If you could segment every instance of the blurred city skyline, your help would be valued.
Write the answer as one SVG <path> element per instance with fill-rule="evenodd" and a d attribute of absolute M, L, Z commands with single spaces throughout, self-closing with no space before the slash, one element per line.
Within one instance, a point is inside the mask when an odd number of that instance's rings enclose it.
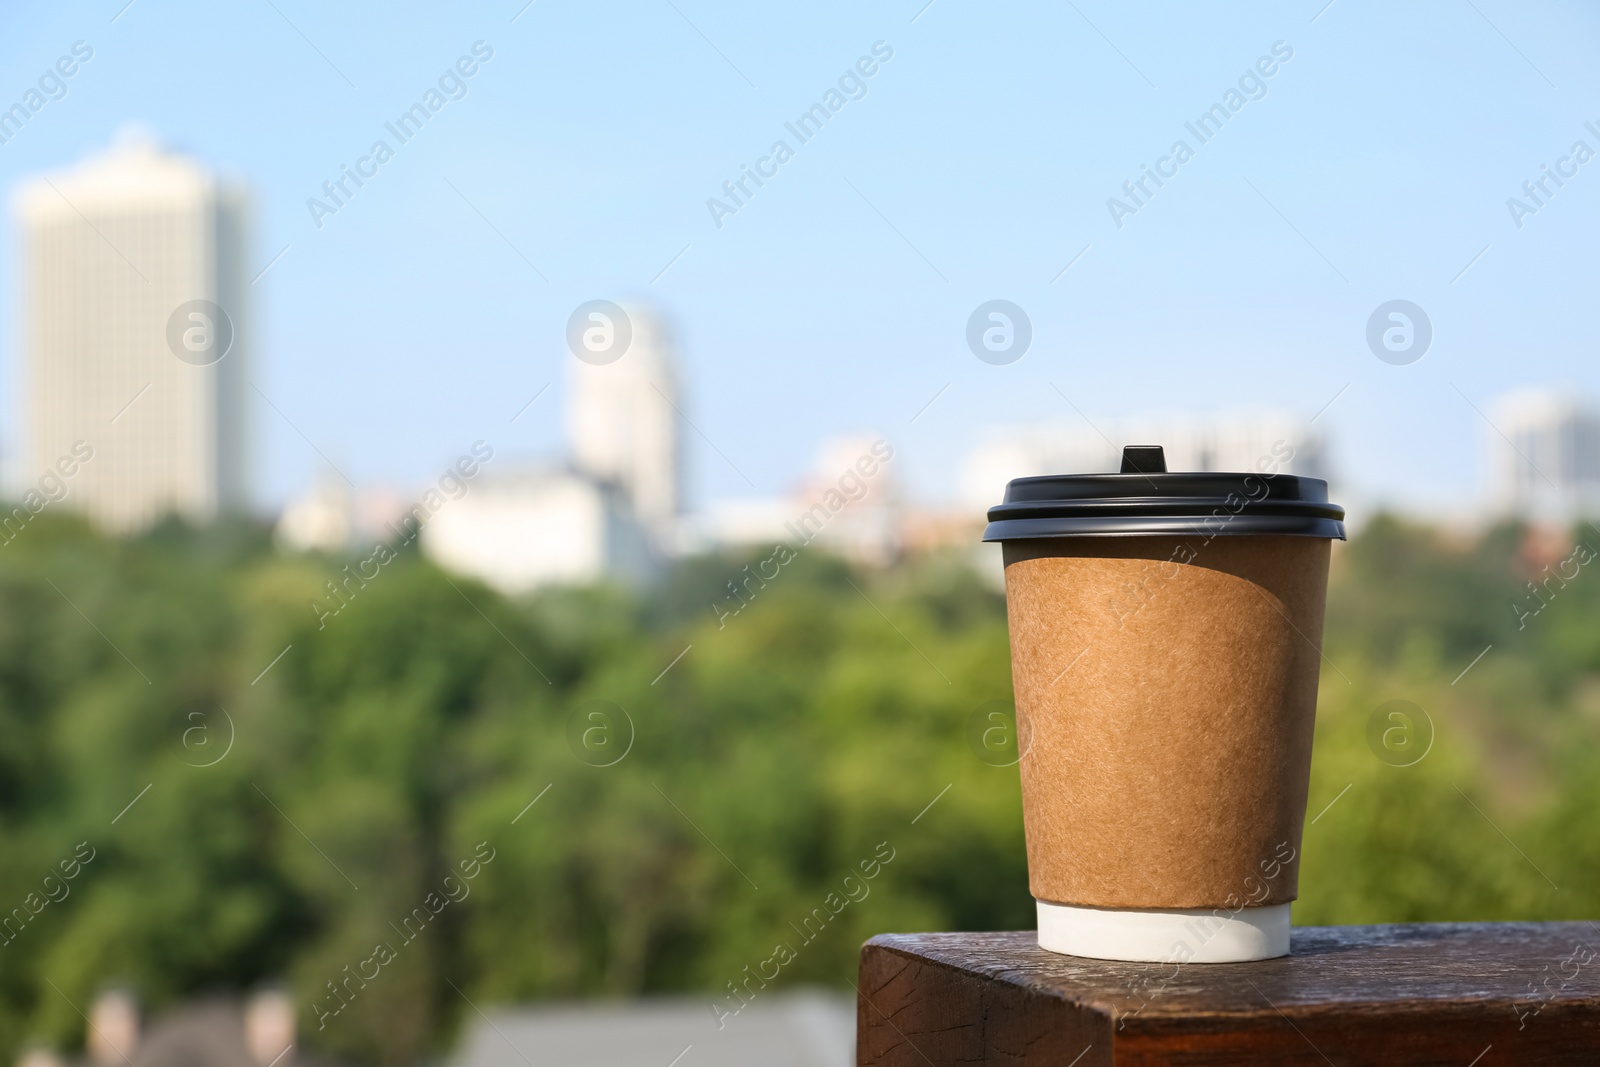
<path fill-rule="evenodd" d="M 283 414 L 251 397 L 257 506 L 274 509 L 312 484 L 324 451 L 360 485 L 418 485 L 478 438 L 512 458 L 561 453 L 568 315 L 588 299 L 642 299 L 663 309 L 680 337 L 689 503 L 777 495 L 807 476 L 820 441 L 870 431 L 895 443 L 899 475 L 915 496 L 951 504 L 960 494 L 951 470 L 995 428 L 1266 408 L 1317 421 L 1329 441 L 1328 470 L 1367 500 L 1427 509 L 1485 495 L 1493 398 L 1530 383 L 1594 394 L 1600 381 L 1582 309 L 1598 278 L 1580 237 L 1596 203 L 1581 166 L 1558 187 L 1542 177 L 1590 133 L 1582 49 L 1597 16 L 1574 9 L 1558 25 L 1533 23 L 1511 9 L 1438 6 L 1383 13 L 1348 4 L 1169 15 L 1154 26 L 1115 10 L 980 12 L 947 2 L 800 15 L 662 4 L 599 12 L 517 3 L 432 12 L 406 7 L 381 26 L 290 5 L 204 14 L 205 47 L 192 36 L 198 6 L 83 4 L 0 14 L 10 49 L 0 100 L 5 108 L 42 84 L 46 101 L 0 143 L 0 185 L 77 166 L 132 122 L 251 188 L 252 376 Z M 15 463 L 26 431 L 19 372 L 16 221 L 0 234 L 5 455 Z M 1032 345 L 1016 363 L 989 365 L 967 348 L 967 318 L 991 299 L 1013 300 L 1032 323 Z M 1368 317 L 1395 298 L 1416 302 L 1432 322 L 1432 345 L 1418 362 L 1392 366 L 1367 348 Z M 433 90 L 441 107 L 402 141 L 386 128 Z M 1243 106 L 1202 140 L 1189 127 L 1237 88 Z M 69 77 L 41 80 L 79 41 L 93 51 Z M 790 127 L 832 91 L 842 105 L 821 125 Z M 1345 78 L 1355 59 L 1395 73 L 1389 82 Z M 549 42 L 588 38 L 601 46 L 575 55 Z M 380 138 L 393 158 L 363 165 Z M 153 62 L 167 78 L 129 77 Z M 359 187 L 343 175 L 375 166 Z"/>
<path fill-rule="evenodd" d="M 1311 770 L 1278 808 L 1308 811 L 1297 924 L 1579 920 L 1592 913 L 1600 862 L 1591 825 L 1600 759 L 1600 551 L 1600 366 L 1592 334 L 1600 133 L 1595 7 L 1446 4 L 986 5 L 943 0 L 788 8 L 698 0 L 467 0 L 459 5 L 68 0 L 0 8 L 0 585 L 0 851 L 9 980 L 0 991 L 0 1050 L 19 1066 L 510 1067 L 539 1062 L 818 1065 L 849 1061 L 864 941 L 886 930 L 1002 931 L 1036 922 L 1019 776 L 1035 711 L 1090 706 L 1115 674 L 1151 692 L 1210 663 L 1296 664 L 1289 704 L 1306 712 L 1319 671 Z M 1325 477 L 1348 519 L 1326 577 L 1274 537 L 1221 549 L 1135 618 L 1157 592 L 1120 548 L 1047 620 L 1055 650 L 1083 656 L 1070 631 L 1128 632 L 1038 690 L 1040 648 L 1011 645 L 1066 571 L 1015 557 L 980 537 L 1010 478 L 1117 469 L 1126 443 L 1161 444 L 1168 469 Z M 1297 633 L 1264 607 L 1235 634 L 1209 625 L 1259 585 Z M 1103 740 L 1151 747 L 1131 704 Z"/>

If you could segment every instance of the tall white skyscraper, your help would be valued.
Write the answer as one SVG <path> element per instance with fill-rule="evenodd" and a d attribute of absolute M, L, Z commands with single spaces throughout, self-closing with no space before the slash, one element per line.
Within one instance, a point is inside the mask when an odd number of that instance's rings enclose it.
<path fill-rule="evenodd" d="M 572 358 L 568 415 L 569 446 L 574 467 L 582 474 L 618 485 L 631 501 L 636 517 L 659 537 L 667 536 L 681 509 L 681 462 L 677 406 L 681 406 L 675 345 L 664 321 L 652 310 L 634 305 L 624 309 L 630 320 L 632 340 L 624 354 L 613 362 L 598 366 Z"/>
<path fill-rule="evenodd" d="M 141 140 L 128 140 L 70 171 L 30 179 L 16 192 L 14 211 L 19 233 L 27 435 L 23 476 L 30 484 L 49 472 L 74 468 L 59 506 L 81 511 L 110 531 L 141 530 L 170 512 L 199 522 L 247 505 L 246 402 L 249 321 L 244 271 L 247 209 L 243 190 L 222 181 L 193 161 Z M 89 452 L 92 459 L 58 466 L 62 458 Z"/>

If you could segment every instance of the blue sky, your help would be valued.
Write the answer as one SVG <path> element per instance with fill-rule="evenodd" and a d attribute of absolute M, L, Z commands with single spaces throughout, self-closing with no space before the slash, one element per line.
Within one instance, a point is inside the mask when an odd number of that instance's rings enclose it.
<path fill-rule="evenodd" d="M 822 436 L 872 429 L 895 442 L 912 485 L 933 498 L 953 489 L 953 465 L 989 425 L 1078 418 L 1056 387 L 1092 418 L 1261 405 L 1325 415 L 1336 471 L 1365 497 L 1425 506 L 1474 492 L 1487 432 L 1470 405 L 1528 383 L 1600 392 L 1593 328 L 1600 160 L 1590 161 L 1518 229 L 1505 203 L 1582 138 L 1599 151 L 1598 12 L 1574 4 L 1313 2 L 1195 10 L 1187 5 L 900 3 L 812 4 L 785 9 L 697 0 L 367 5 L 98 0 L 0 8 L 0 100 L 8 107 L 80 39 L 96 54 L 0 153 L 0 187 L 99 150 L 129 120 L 251 184 L 255 199 L 254 270 L 289 248 L 255 286 L 255 379 L 302 432 L 362 485 L 423 483 L 479 437 L 511 457 L 558 450 L 566 317 L 587 299 L 652 299 L 673 316 L 682 342 L 690 417 L 717 450 L 687 429 L 693 500 L 779 491 L 806 469 Z M 448 105 L 319 230 L 306 205 L 479 40 L 494 52 Z M 305 488 L 321 461 L 293 427 L 259 403 L 255 413 L 259 499 L 271 504 Z M 1422 306 L 1434 325 L 1433 345 L 1418 363 L 1390 366 L 1366 348 L 1366 320 L 1379 304 L 1400 297 Z M 968 314 L 996 297 L 1021 305 L 1035 331 L 1028 354 L 1005 367 L 979 362 L 964 343 Z M 11 455 L 19 446 L 14 233 L 0 230 L 2 440 Z M 894 54 L 807 144 L 784 130 L 880 40 Z M 1278 43 L 1294 53 L 1206 145 L 1184 130 Z M 719 229 L 705 202 L 784 137 L 795 155 Z M 1119 229 L 1106 203 L 1182 137 L 1195 154 Z M 547 382 L 556 385 L 513 426 L 510 417 Z"/>

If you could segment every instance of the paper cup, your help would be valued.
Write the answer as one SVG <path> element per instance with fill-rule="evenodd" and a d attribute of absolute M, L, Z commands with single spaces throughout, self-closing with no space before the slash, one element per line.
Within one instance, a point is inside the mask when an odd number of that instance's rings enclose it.
<path fill-rule="evenodd" d="M 1212 962 L 1267 958 L 1288 952 L 1288 906 L 1297 894 L 1331 537 L 1343 537 L 1342 510 L 1326 502 L 1325 484 L 1313 479 L 1251 475 L 1169 474 L 1147 467 L 1129 474 L 1019 480 L 1008 487 L 1007 503 L 991 511 L 986 539 L 1003 542 L 1030 884 L 1038 903 L 1040 944 L 1047 949 L 1107 959 Z"/>

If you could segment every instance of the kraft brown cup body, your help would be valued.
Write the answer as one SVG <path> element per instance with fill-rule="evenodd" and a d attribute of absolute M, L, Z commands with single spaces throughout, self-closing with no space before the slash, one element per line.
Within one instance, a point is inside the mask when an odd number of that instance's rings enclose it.
<path fill-rule="evenodd" d="M 1040 901 L 1118 909 L 1234 908 L 1287 903 L 1295 899 L 1315 713 L 1330 545 L 1323 537 L 1151 535 L 1021 540 L 1003 545 L 1031 891 Z"/>

